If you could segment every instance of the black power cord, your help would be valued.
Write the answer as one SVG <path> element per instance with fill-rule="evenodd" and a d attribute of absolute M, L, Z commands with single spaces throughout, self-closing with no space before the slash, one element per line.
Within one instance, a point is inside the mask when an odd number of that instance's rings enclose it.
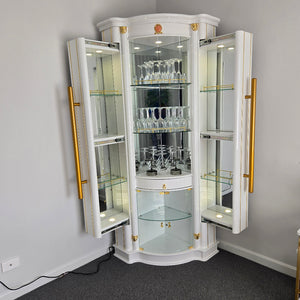
<path fill-rule="evenodd" d="M 111 259 L 111 258 L 115 252 L 115 250 L 113 246 L 110 246 L 109 249 L 109 253 L 104 256 L 108 256 L 107 257 L 103 259 L 98 263 L 96 271 L 87 273 L 82 272 L 70 271 L 65 272 L 59 275 L 53 276 L 49 276 L 43 275 L 19 287 L 15 288 L 11 288 L 1 281 L 0 282 L 3 286 L 9 290 L 13 291 L 18 290 L 25 287 L 42 278 L 55 279 L 59 278 L 60 279 L 69 274 L 80 275 L 93 275 L 98 273 L 100 269 L 100 264 L 101 264 Z"/>

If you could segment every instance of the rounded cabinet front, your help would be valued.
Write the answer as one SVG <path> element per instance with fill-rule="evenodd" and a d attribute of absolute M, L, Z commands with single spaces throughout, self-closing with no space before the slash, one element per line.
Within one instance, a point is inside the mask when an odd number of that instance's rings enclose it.
<path fill-rule="evenodd" d="M 138 221 L 139 233 L 139 243 L 140 250 L 146 253 L 161 254 L 176 253 L 188 250 L 192 247 L 193 243 L 192 228 L 193 224 L 192 219 L 192 189 L 190 188 L 179 191 L 149 191 L 137 190 Z"/>

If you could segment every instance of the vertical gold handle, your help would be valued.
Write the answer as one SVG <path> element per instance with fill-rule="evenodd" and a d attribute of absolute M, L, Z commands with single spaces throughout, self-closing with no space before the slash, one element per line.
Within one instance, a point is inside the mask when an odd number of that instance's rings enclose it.
<path fill-rule="evenodd" d="M 250 127 L 250 141 L 249 162 L 249 174 L 244 174 L 244 178 L 245 177 L 249 178 L 249 193 L 253 193 L 254 177 L 254 158 L 255 138 L 255 126 L 256 106 L 256 92 L 257 80 L 256 78 L 252 78 L 251 89 L 251 95 L 248 95 L 244 97 L 247 99 L 251 99 L 251 106 Z"/>
<path fill-rule="evenodd" d="M 79 154 L 78 145 L 77 130 L 75 114 L 74 106 L 78 106 L 81 104 L 79 103 L 74 103 L 73 96 L 73 92 L 72 87 L 68 87 L 69 103 L 70 107 L 70 111 L 72 127 L 73 142 L 74 150 L 75 163 L 77 178 L 78 198 L 83 200 L 82 185 L 82 184 L 87 182 L 86 180 L 84 181 L 81 180 L 81 174 L 80 165 Z"/>

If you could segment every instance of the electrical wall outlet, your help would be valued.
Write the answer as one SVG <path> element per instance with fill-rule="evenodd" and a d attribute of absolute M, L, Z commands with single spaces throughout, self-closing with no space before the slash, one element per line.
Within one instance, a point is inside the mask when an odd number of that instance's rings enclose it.
<path fill-rule="evenodd" d="M 16 257 L 12 258 L 6 261 L 1 263 L 2 268 L 2 272 L 6 272 L 12 270 L 16 268 L 20 265 L 20 261 L 19 257 Z"/>

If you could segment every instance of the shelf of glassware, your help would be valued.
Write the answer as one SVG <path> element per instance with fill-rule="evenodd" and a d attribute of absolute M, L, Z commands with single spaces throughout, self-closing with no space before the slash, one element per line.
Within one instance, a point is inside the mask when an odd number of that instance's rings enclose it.
<path fill-rule="evenodd" d="M 190 82 L 172 82 L 171 80 L 168 82 L 157 82 L 153 80 L 149 80 L 151 81 L 144 82 L 143 84 L 132 84 L 131 86 L 132 88 L 141 89 L 176 89 L 180 90 L 185 88 L 191 84 Z"/>

